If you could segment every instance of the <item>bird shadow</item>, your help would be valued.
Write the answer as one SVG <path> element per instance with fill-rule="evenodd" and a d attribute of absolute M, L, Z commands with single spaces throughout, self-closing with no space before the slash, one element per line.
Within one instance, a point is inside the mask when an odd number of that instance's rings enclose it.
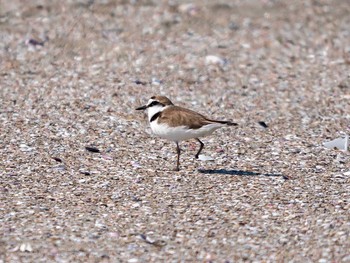
<path fill-rule="evenodd" d="M 205 174 L 215 174 L 228 175 L 247 176 L 257 176 L 276 177 L 281 177 L 286 180 L 290 179 L 290 178 L 282 174 L 264 173 L 260 173 L 248 171 L 236 170 L 218 169 L 198 169 L 198 172 Z"/>

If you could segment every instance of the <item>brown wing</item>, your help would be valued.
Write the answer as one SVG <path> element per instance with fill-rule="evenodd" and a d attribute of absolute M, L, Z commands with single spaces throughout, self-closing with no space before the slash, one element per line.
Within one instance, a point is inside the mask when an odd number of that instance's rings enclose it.
<path fill-rule="evenodd" d="M 205 125 L 210 124 L 215 122 L 208 119 L 204 116 L 194 111 L 184 108 L 176 106 L 171 106 L 162 111 L 162 113 L 158 120 L 159 123 L 168 123 L 170 127 L 181 126 L 186 126 L 190 128 L 191 129 L 198 129 Z"/>

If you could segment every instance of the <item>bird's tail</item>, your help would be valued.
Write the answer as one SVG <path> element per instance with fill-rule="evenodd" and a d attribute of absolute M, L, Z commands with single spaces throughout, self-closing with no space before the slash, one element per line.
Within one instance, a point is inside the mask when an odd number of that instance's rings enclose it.
<path fill-rule="evenodd" d="M 229 126 L 238 126 L 238 124 L 230 121 L 223 121 L 213 120 L 209 120 L 212 122 L 216 123 L 225 124 Z"/>
<path fill-rule="evenodd" d="M 230 121 L 228 121 L 225 123 L 229 126 L 238 126 L 238 124 Z"/>

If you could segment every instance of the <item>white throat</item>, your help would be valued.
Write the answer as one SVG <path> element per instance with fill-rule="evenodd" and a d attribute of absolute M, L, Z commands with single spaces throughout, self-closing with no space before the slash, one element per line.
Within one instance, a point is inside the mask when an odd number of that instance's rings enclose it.
<path fill-rule="evenodd" d="M 147 109 L 148 117 L 149 122 L 154 114 L 155 114 L 164 110 L 165 107 L 166 109 L 166 106 L 156 105 L 157 106 L 153 106 Z"/>

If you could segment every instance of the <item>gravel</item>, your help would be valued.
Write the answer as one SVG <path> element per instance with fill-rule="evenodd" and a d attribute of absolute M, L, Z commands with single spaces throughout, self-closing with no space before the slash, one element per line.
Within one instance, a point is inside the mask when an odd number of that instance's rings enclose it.
<path fill-rule="evenodd" d="M 324 148 L 323 143 L 350 133 L 350 15 L 349 1 L 324 0 L 288 1 L 259 0 L 239 1 L 108 1 L 28 1 L 13 0 L 2 2 L 0 12 L 0 238 L 0 262 L 301 262 L 350 262 L 350 153 L 346 151 Z M 240 126 L 221 129 L 204 139 L 203 160 L 193 158 L 199 146 L 195 141 L 182 142 L 181 172 L 172 172 L 176 159 L 175 144 L 155 137 L 150 132 L 145 115 L 134 110 L 156 94 L 166 95 L 176 104 L 193 109 L 213 118 L 236 121 Z"/>

